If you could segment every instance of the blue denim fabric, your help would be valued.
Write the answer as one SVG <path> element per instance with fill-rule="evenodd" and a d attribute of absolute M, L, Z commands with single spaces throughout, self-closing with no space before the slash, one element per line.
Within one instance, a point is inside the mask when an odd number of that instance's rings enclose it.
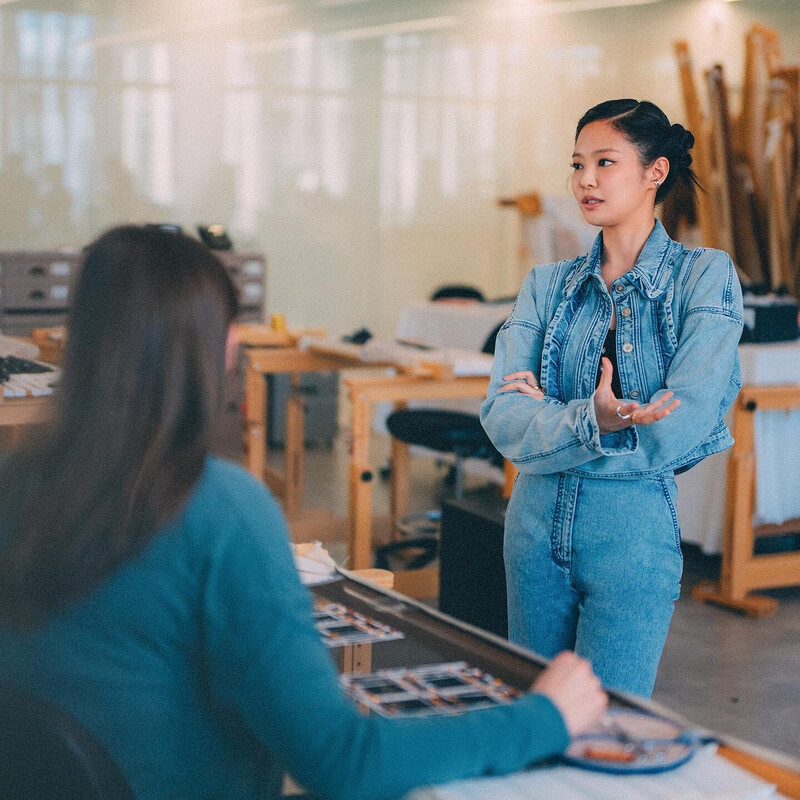
<path fill-rule="evenodd" d="M 684 471 L 707 456 L 730 447 L 733 441 L 722 419 L 740 389 L 738 346 L 742 325 L 741 289 L 730 257 L 723 252 L 704 248 L 688 250 L 668 237 L 661 223 L 657 221 L 634 268 L 613 282 L 610 294 L 601 278 L 602 233 L 588 256 L 534 268 L 525 280 L 512 313 L 498 334 L 491 383 L 480 413 L 483 425 L 498 450 L 524 474 L 545 474 L 567 471 L 586 476 L 635 479 Z M 613 303 L 617 316 L 616 341 L 619 377 L 625 397 L 646 404 L 672 389 L 682 406 L 657 424 L 600 436 L 593 400 L 602 346 L 611 321 Z M 521 370 L 534 370 L 547 396 L 542 401 L 516 392 L 498 393 L 504 375 Z"/>
<path fill-rule="evenodd" d="M 741 290 L 731 259 L 723 252 L 702 248 L 690 250 L 671 240 L 657 221 L 634 267 L 606 288 L 601 275 L 602 233 L 588 256 L 534 268 L 525 280 L 512 313 L 498 335 L 490 389 L 481 409 L 482 424 L 499 451 L 520 470 L 507 514 L 505 551 L 509 596 L 509 637 L 547 656 L 572 647 L 591 660 L 604 684 L 648 696 L 651 690 L 679 586 L 682 568 L 674 475 L 733 444 L 723 418 L 740 388 L 738 345 L 742 324 Z M 601 351 L 614 306 L 617 319 L 616 344 L 619 376 L 624 396 L 645 405 L 670 389 L 682 403 L 672 414 L 652 426 L 631 426 L 615 433 L 600 435 L 593 402 Z M 498 393 L 506 373 L 531 369 L 538 377 L 546 395 L 543 401 L 517 392 Z"/>
<path fill-rule="evenodd" d="M 509 638 L 549 658 L 567 648 L 588 659 L 604 685 L 650 697 L 680 584 L 682 559 L 675 503 L 677 490 L 673 477 L 648 478 L 640 480 L 599 480 L 564 473 L 547 475 L 520 475 L 506 516 L 505 561 L 508 584 Z"/>

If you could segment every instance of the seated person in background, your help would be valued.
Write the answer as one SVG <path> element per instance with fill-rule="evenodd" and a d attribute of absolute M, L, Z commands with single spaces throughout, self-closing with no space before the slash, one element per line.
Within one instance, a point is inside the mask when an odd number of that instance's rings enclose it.
<path fill-rule="evenodd" d="M 474 303 L 483 303 L 485 300 L 483 293 L 478 289 L 472 286 L 463 284 L 449 284 L 440 287 L 431 294 L 430 300 L 438 302 L 463 303 L 469 304 Z"/>
<path fill-rule="evenodd" d="M 607 700 L 587 662 L 569 654 L 559 655 L 524 697 L 510 705 L 455 717 L 395 720 L 363 716 L 341 692 L 332 660 L 313 627 L 310 596 L 296 576 L 282 514 L 269 492 L 240 468 L 209 455 L 208 440 L 222 399 L 225 367 L 236 349 L 230 330 L 238 306 L 230 279 L 211 250 L 184 235 L 126 226 L 108 232 L 88 248 L 73 306 L 57 410 L 46 434 L 32 438 L 0 467 L 0 682 L 20 686 L 70 712 L 99 739 L 122 768 L 138 798 L 278 798 L 284 768 L 319 798 L 393 798 L 417 785 L 514 770 L 562 751 L 570 738 L 598 719 Z"/>

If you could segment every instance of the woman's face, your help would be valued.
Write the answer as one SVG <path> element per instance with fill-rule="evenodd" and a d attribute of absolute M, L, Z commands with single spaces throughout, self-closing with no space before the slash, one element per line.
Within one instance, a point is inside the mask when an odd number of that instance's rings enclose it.
<path fill-rule="evenodd" d="M 610 227 L 640 220 L 652 223 L 656 187 L 652 167 L 645 168 L 640 163 L 638 151 L 623 134 L 606 121 L 597 121 L 588 124 L 582 129 L 576 141 L 572 162 L 573 170 L 571 181 L 572 190 L 585 219 L 592 225 Z"/>

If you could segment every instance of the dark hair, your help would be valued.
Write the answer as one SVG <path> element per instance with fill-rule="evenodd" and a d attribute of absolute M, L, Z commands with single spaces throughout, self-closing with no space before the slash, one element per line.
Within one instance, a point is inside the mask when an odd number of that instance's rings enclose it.
<path fill-rule="evenodd" d="M 693 134 L 679 124 L 671 124 L 664 112 L 651 102 L 628 99 L 605 101 L 588 110 L 578 122 L 575 135 L 576 140 L 581 131 L 587 124 L 597 121 L 607 121 L 616 129 L 622 133 L 639 152 L 641 165 L 648 166 L 661 156 L 669 160 L 670 170 L 664 181 L 658 188 L 655 200 L 656 204 L 662 202 L 680 178 L 694 198 L 700 185 L 694 172 L 691 168 L 692 158 L 689 152 L 695 141 Z"/>
<path fill-rule="evenodd" d="M 0 618 L 18 630 L 33 627 L 92 589 L 112 570 L 141 551 L 161 526 L 177 514 L 203 470 L 213 424 L 223 402 L 226 330 L 237 314 L 236 292 L 221 262 L 205 245 L 182 234 L 130 226 L 110 230 L 87 248 L 71 311 L 62 377 L 52 421 L 46 430 L 31 438 L 0 468 L 0 543 Z"/>

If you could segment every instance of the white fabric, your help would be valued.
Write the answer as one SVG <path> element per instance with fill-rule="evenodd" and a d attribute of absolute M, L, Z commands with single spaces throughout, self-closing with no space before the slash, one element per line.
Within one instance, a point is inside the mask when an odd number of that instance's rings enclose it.
<path fill-rule="evenodd" d="M 800 494 L 797 490 L 797 476 L 800 472 L 800 411 L 755 411 L 756 492 L 754 524 L 781 523 L 800 516 Z M 679 490 L 678 511 L 683 541 L 699 544 L 705 553 L 719 553 L 722 548 L 723 521 L 726 485 L 727 452 L 712 457 L 677 478 Z M 756 385 L 794 384 L 800 392 L 800 340 L 794 342 L 766 344 L 746 344 L 739 347 L 743 384 Z"/>
<path fill-rule="evenodd" d="M 290 544 L 295 564 L 302 583 L 306 585 L 314 585 L 329 582 L 337 577 L 336 564 L 330 556 L 327 550 L 322 547 L 319 541 L 310 543 Z"/>
<path fill-rule="evenodd" d="M 549 195 L 542 198 L 543 215 L 525 218 L 523 234 L 530 256 L 531 265 L 551 263 L 566 259 L 572 259 L 590 251 L 599 230 L 585 221 L 577 203 L 572 195 L 566 192 L 562 195 Z"/>
<path fill-rule="evenodd" d="M 507 319 L 513 307 L 513 303 L 475 303 L 467 304 L 438 301 L 428 301 L 406 306 L 401 312 L 396 331 L 397 338 L 439 348 L 457 348 L 476 352 L 480 352 L 488 336 L 497 325 Z"/>
<path fill-rule="evenodd" d="M 407 796 L 406 800 L 530 800 L 534 798 L 558 798 L 562 800 L 762 800 L 781 797 L 775 787 L 718 755 L 716 745 L 705 746 L 687 763 L 674 770 L 651 775 L 616 775 L 590 771 L 564 765 L 541 767 L 503 777 L 480 778 L 419 789 Z"/>

